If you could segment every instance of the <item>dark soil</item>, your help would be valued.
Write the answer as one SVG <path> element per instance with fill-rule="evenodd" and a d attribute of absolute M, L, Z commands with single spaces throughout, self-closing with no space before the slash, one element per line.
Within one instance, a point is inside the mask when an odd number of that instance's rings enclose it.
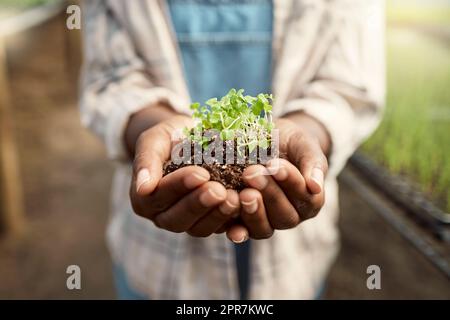
<path fill-rule="evenodd" d="M 193 141 L 191 144 L 191 155 L 189 160 L 179 164 L 174 163 L 171 161 L 166 162 L 164 169 L 164 176 L 186 166 L 197 165 L 205 169 L 210 173 L 211 181 L 215 181 L 220 183 L 227 189 L 233 189 L 239 191 L 243 190 L 246 186 L 246 185 L 242 178 L 242 174 L 247 167 L 254 164 L 261 164 L 262 162 L 258 154 L 256 161 L 250 162 L 249 158 L 248 149 L 245 152 L 245 163 L 238 164 L 237 149 L 235 143 L 233 164 L 226 163 L 226 143 L 222 141 L 223 147 L 223 161 L 218 161 L 211 163 L 205 163 L 205 160 L 200 164 L 195 164 L 194 158 L 196 154 Z M 270 154 L 270 146 L 267 151 L 267 155 L 272 158 Z M 182 156 L 182 152 L 180 150 L 180 156 Z M 197 156 L 202 154 L 197 152 Z M 213 151 L 211 156 L 215 156 Z M 203 151 L 206 149 L 200 149 Z"/>
<path fill-rule="evenodd" d="M 239 191 L 243 190 L 246 186 L 242 178 L 242 174 L 245 168 L 249 166 L 248 164 L 242 165 L 222 164 L 218 163 L 210 164 L 202 163 L 204 164 L 198 165 L 206 169 L 210 173 L 211 181 L 216 181 L 222 184 L 228 189 L 233 189 Z M 178 165 L 171 162 L 166 163 L 164 170 L 164 175 L 171 173 L 183 167 L 189 166 L 192 164 L 182 164 Z"/>

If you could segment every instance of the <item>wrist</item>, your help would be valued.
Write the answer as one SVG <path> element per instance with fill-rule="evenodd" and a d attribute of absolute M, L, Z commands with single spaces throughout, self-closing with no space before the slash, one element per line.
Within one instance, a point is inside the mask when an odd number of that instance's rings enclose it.
<path fill-rule="evenodd" d="M 131 115 L 125 130 L 124 137 L 124 142 L 129 153 L 130 157 L 133 157 L 135 149 L 135 144 L 141 133 L 147 130 L 160 123 L 181 115 L 172 109 L 169 105 L 162 103 L 157 103 L 159 104 L 152 105 L 142 109 L 139 111 Z"/>
<path fill-rule="evenodd" d="M 331 139 L 329 134 L 327 130 L 321 122 L 303 112 L 302 111 L 290 113 L 282 117 L 281 119 L 288 121 L 296 127 L 300 129 L 310 136 L 316 138 L 321 148 L 323 153 L 328 157 L 329 153 L 331 149 Z"/>

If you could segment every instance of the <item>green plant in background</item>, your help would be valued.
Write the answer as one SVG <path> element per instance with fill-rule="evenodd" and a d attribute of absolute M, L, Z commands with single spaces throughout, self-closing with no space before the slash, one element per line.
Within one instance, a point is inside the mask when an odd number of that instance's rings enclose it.
<path fill-rule="evenodd" d="M 439 39 L 405 28 L 389 28 L 387 42 L 388 64 L 388 83 L 387 106 L 384 118 L 376 133 L 364 144 L 361 150 L 394 173 L 403 175 L 418 183 L 422 190 L 438 203 L 441 207 L 450 211 L 450 67 L 450 51 L 447 43 Z"/>
<path fill-rule="evenodd" d="M 11 8 L 17 8 L 21 9 L 40 5 L 53 2 L 55 2 L 58 0 L 0 0 L 0 7 Z"/>
<path fill-rule="evenodd" d="M 227 94 L 219 100 L 216 97 L 206 101 L 206 105 L 202 105 L 198 102 L 191 105 L 191 109 L 194 111 L 193 116 L 197 123 L 196 127 L 192 130 L 187 129 L 186 134 L 192 140 L 207 146 L 210 141 L 204 137 L 200 137 L 194 132 L 203 132 L 207 130 L 215 130 L 223 141 L 235 140 L 239 151 L 243 148 L 247 148 L 251 153 L 257 146 L 266 149 L 270 146 L 270 135 L 274 126 L 272 119 L 272 107 L 271 103 L 273 99 L 272 95 L 266 94 L 260 94 L 256 97 L 245 95 L 243 89 L 239 90 L 231 89 Z"/>
<path fill-rule="evenodd" d="M 387 17 L 388 21 L 397 24 L 411 24 L 418 25 L 431 24 L 450 25 L 450 16 L 449 3 L 444 0 L 438 1 L 432 0 L 424 1 L 404 0 L 398 1 L 389 0 L 387 8 Z"/>

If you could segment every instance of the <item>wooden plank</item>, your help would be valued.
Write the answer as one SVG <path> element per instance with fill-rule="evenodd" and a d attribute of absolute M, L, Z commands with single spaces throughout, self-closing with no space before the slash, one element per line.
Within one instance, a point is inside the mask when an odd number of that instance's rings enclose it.
<path fill-rule="evenodd" d="M 22 188 L 22 182 L 20 177 L 17 150 L 12 123 L 13 119 L 8 78 L 6 50 L 4 40 L 0 37 L 0 182 L 1 186 L 0 205 L 0 220 L 2 231 L 12 236 L 18 236 L 22 234 L 25 228 L 24 219 L 24 206 Z"/>

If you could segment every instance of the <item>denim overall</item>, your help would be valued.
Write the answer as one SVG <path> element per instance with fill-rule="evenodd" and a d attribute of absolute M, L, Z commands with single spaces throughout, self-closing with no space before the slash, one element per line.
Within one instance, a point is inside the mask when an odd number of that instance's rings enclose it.
<path fill-rule="evenodd" d="M 210 98 L 215 97 L 219 98 L 226 94 L 231 88 L 244 89 L 246 94 L 253 95 L 260 93 L 271 93 L 272 63 L 272 35 L 273 9 L 271 0 L 168 0 L 170 15 L 180 51 L 185 77 L 192 100 L 198 102 L 203 103 Z M 251 240 L 235 246 L 236 262 L 241 299 L 246 299 L 249 286 L 249 270 L 250 248 Z M 116 268 L 115 275 L 119 297 L 125 299 L 138 299 L 143 298 L 131 290 L 127 284 L 123 271 Z"/>

